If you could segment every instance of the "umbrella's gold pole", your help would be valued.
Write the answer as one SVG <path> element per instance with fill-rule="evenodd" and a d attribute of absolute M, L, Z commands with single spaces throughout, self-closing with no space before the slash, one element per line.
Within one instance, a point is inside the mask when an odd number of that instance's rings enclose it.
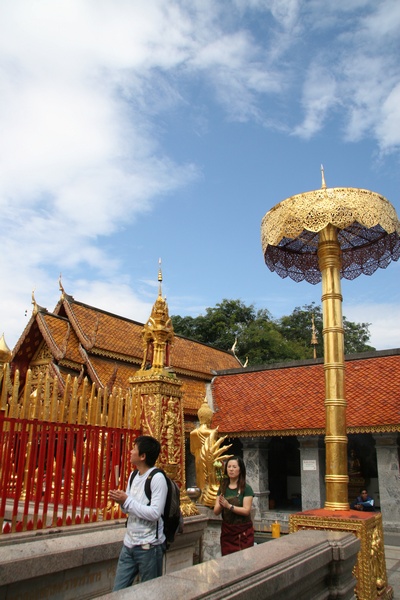
<path fill-rule="evenodd" d="M 356 597 L 360 600 L 393 600 L 393 590 L 387 581 L 383 535 L 382 517 L 380 513 L 349 511 L 348 495 L 347 440 L 345 388 L 344 334 L 342 312 L 342 299 L 340 279 L 341 255 L 336 226 L 329 224 L 320 232 L 318 250 L 319 264 L 322 276 L 322 292 L 325 392 L 326 430 L 325 444 L 326 450 L 326 500 L 324 509 L 311 510 L 291 515 L 289 521 L 290 533 L 306 528 L 351 531 L 360 539 L 361 546 L 354 572 L 357 582 L 355 590 Z"/>
<path fill-rule="evenodd" d="M 347 442 L 345 385 L 344 334 L 342 312 L 342 299 L 340 278 L 341 258 L 341 252 L 337 234 L 337 228 L 332 225 L 327 225 L 320 233 L 318 251 L 319 264 L 322 276 L 322 297 L 324 356 L 325 389 L 326 433 L 325 441 L 326 449 L 326 497 L 325 508 L 331 510 L 349 510 L 348 494 Z"/>

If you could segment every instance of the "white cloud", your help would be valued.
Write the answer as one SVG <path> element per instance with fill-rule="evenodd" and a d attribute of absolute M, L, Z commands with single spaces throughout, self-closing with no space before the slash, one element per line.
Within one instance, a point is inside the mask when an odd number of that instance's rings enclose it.
<path fill-rule="evenodd" d="M 374 138 L 383 151 L 394 151 L 400 144 L 397 123 L 400 119 L 400 104 L 397 100 L 400 75 L 398 60 L 399 47 L 400 5 L 394 0 L 384 0 L 378 3 L 372 0 L 327 3 L 320 0 L 304 4 L 302 17 L 303 37 L 307 38 L 307 28 L 316 41 L 315 51 L 305 70 L 302 98 L 305 116 L 301 124 L 295 127 L 294 133 L 307 138 L 319 131 L 333 111 L 342 115 L 345 139 L 356 142 L 365 137 Z"/>
<path fill-rule="evenodd" d="M 168 80 L 168 71 L 201 72 L 214 82 L 217 94 L 235 118 L 250 118 L 256 114 L 257 94 L 278 89 L 272 75 L 265 73 L 259 60 L 259 49 L 247 33 L 239 30 L 225 35 L 218 22 L 219 10 L 199 3 L 188 9 L 178 3 L 154 1 L 138 6 L 126 0 L 119 0 L 117 10 L 114 2 L 103 2 L 68 0 L 35 2 L 16 0 L 2 11 L 0 23 L 0 130 L 0 205 L 7 220 L 11 246 L 29 238 L 32 246 L 28 262 L 32 266 L 46 262 L 50 248 L 54 260 L 71 267 L 76 262 L 93 264 L 100 252 L 93 247 L 99 236 L 112 234 L 124 223 L 153 208 L 156 198 L 185 185 L 197 176 L 197 168 L 190 164 L 177 166 L 163 151 L 152 117 L 170 107 L 189 100 L 182 98 L 174 75 Z M 21 213 L 25 225 L 21 231 Z"/>
<path fill-rule="evenodd" d="M 376 128 L 377 134 L 382 150 L 391 149 L 400 146 L 400 83 L 398 83 L 389 94 L 383 103 L 381 109 L 381 120 L 377 123 Z"/>
<path fill-rule="evenodd" d="M 48 1 L 36 2 L 16 0 L 0 9 L 0 202 L 3 221 L 2 249 L 7 259 L 0 264 L 0 279 L 7 283 L 0 301 L 0 315 L 7 318 L 7 337 L 13 343 L 22 329 L 25 310 L 30 310 L 30 292 L 35 287 L 38 302 L 52 309 L 57 300 L 56 274 L 61 271 L 79 278 L 80 270 L 90 271 L 94 280 L 74 287 L 81 299 L 98 300 L 108 309 L 112 297 L 115 311 L 120 304 L 127 315 L 129 305 L 136 307 L 136 314 L 144 315 L 141 301 L 126 287 L 117 286 L 120 262 L 99 243 L 99 238 L 110 235 L 139 215 L 152 209 L 157 198 L 186 184 L 198 175 L 194 165 L 178 165 L 163 152 L 151 120 L 152 107 L 163 106 L 159 81 L 154 69 L 168 69 L 181 61 L 191 36 L 184 36 L 188 21 L 177 13 L 179 8 L 158 2 L 147 3 L 139 12 L 131 2 L 120 1 L 118 11 L 113 2 Z M 179 101 L 179 95 L 170 94 L 171 86 L 164 86 L 163 95 L 171 95 L 170 103 Z M 119 288 L 124 301 L 117 300 Z"/>
<path fill-rule="evenodd" d="M 121 278 L 120 256 L 102 242 L 156 207 L 160 199 L 196 180 L 202 166 L 175 160 L 163 146 L 163 116 L 183 108 L 202 117 L 201 131 L 207 131 L 208 112 L 218 101 L 228 119 L 244 122 L 251 120 L 287 132 L 297 119 L 298 99 L 302 96 L 304 116 L 294 133 L 309 139 L 324 127 L 333 111 L 340 111 L 346 121 L 349 140 L 374 135 L 382 149 L 389 151 L 399 144 L 400 91 L 396 44 L 400 13 L 398 1 L 357 0 L 326 3 L 322 0 L 239 0 L 219 3 L 212 0 L 150 0 L 140 3 L 124 0 L 15 0 L 0 5 L 0 207 L 2 218 L 2 252 L 7 258 L 0 263 L 0 278 L 7 285 L 0 301 L 0 320 L 7 316 L 7 330 L 14 332 L 33 287 L 41 304 L 41 290 L 49 289 L 43 302 L 50 308 L 58 301 L 56 280 L 61 270 L 74 284 L 72 293 L 98 305 L 97 296 L 108 302 Z M 125 312 L 131 304 L 141 313 L 141 301 L 124 282 L 119 291 L 129 299 L 120 305 Z M 327 39 L 319 48 L 315 36 Z M 200 86 L 206 99 L 195 96 Z M 194 93 L 190 85 L 201 82 Z"/>
<path fill-rule="evenodd" d="M 102 282 L 79 279 L 74 282 L 74 296 L 81 302 L 98 307 L 109 312 L 143 323 L 149 318 L 156 297 L 156 293 L 152 289 L 151 300 L 147 302 L 139 298 L 137 294 L 133 292 L 128 282 L 122 282 L 116 279 Z M 66 287 L 66 291 L 68 294 L 68 288 Z"/>
<path fill-rule="evenodd" d="M 323 128 L 330 109 L 335 106 L 338 102 L 336 95 L 337 86 L 335 80 L 325 66 L 318 64 L 313 64 L 308 71 L 306 80 L 303 87 L 303 94 L 302 103 L 305 108 L 306 115 L 303 123 L 295 128 L 293 133 L 306 139 L 310 138 Z"/>
<path fill-rule="evenodd" d="M 345 311 L 347 320 L 359 323 L 371 323 L 369 328 L 370 334 L 370 339 L 369 344 L 378 350 L 400 348 L 400 305 L 393 303 L 370 304 L 364 303 L 347 305 Z"/>
<path fill-rule="evenodd" d="M 371 9 L 367 14 L 361 17 L 361 22 L 362 28 L 359 35 L 363 35 L 365 40 L 373 40 L 373 46 L 379 45 L 385 47 L 392 51 L 398 41 L 398 35 L 400 24 L 400 6 L 397 0 L 384 0 L 377 3 L 366 2 Z M 389 44 L 392 48 L 388 48 Z"/>

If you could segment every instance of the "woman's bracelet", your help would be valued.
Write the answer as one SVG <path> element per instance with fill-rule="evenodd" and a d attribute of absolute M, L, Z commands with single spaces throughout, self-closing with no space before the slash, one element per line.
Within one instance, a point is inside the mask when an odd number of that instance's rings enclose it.
<path fill-rule="evenodd" d="M 230 507 L 230 511 L 234 512 L 234 507 L 231 503 Z"/>

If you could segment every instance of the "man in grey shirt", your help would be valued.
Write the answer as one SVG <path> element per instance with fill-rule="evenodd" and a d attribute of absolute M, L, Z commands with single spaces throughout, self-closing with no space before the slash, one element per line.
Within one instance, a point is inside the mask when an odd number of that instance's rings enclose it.
<path fill-rule="evenodd" d="M 163 553 L 165 549 L 165 539 L 162 516 L 167 496 L 167 485 L 164 475 L 158 471 L 151 479 L 151 501 L 150 505 L 145 492 L 145 482 L 153 469 L 160 452 L 160 442 L 151 436 L 139 436 L 135 441 L 130 456 L 131 464 L 137 468 L 136 476 L 129 478 L 126 493 L 122 490 L 110 490 L 110 499 L 120 504 L 123 511 L 128 515 L 127 528 L 117 567 L 113 591 L 131 586 L 138 573 L 142 582 L 161 576 L 162 572 Z"/>

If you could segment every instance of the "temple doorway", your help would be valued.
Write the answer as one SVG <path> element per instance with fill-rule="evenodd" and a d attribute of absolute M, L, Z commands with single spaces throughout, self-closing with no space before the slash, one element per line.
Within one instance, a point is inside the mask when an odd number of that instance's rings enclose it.
<path fill-rule="evenodd" d="M 270 495 L 270 510 L 301 510 L 301 488 L 300 459 L 299 442 L 295 436 L 272 438 L 268 447 L 268 471 Z"/>
<path fill-rule="evenodd" d="M 375 501 L 375 507 L 380 508 L 379 486 L 375 443 L 372 434 L 364 433 L 366 434 L 348 434 L 348 463 L 349 485 L 349 502 L 352 502 L 360 492 L 361 488 L 366 488 Z"/>

